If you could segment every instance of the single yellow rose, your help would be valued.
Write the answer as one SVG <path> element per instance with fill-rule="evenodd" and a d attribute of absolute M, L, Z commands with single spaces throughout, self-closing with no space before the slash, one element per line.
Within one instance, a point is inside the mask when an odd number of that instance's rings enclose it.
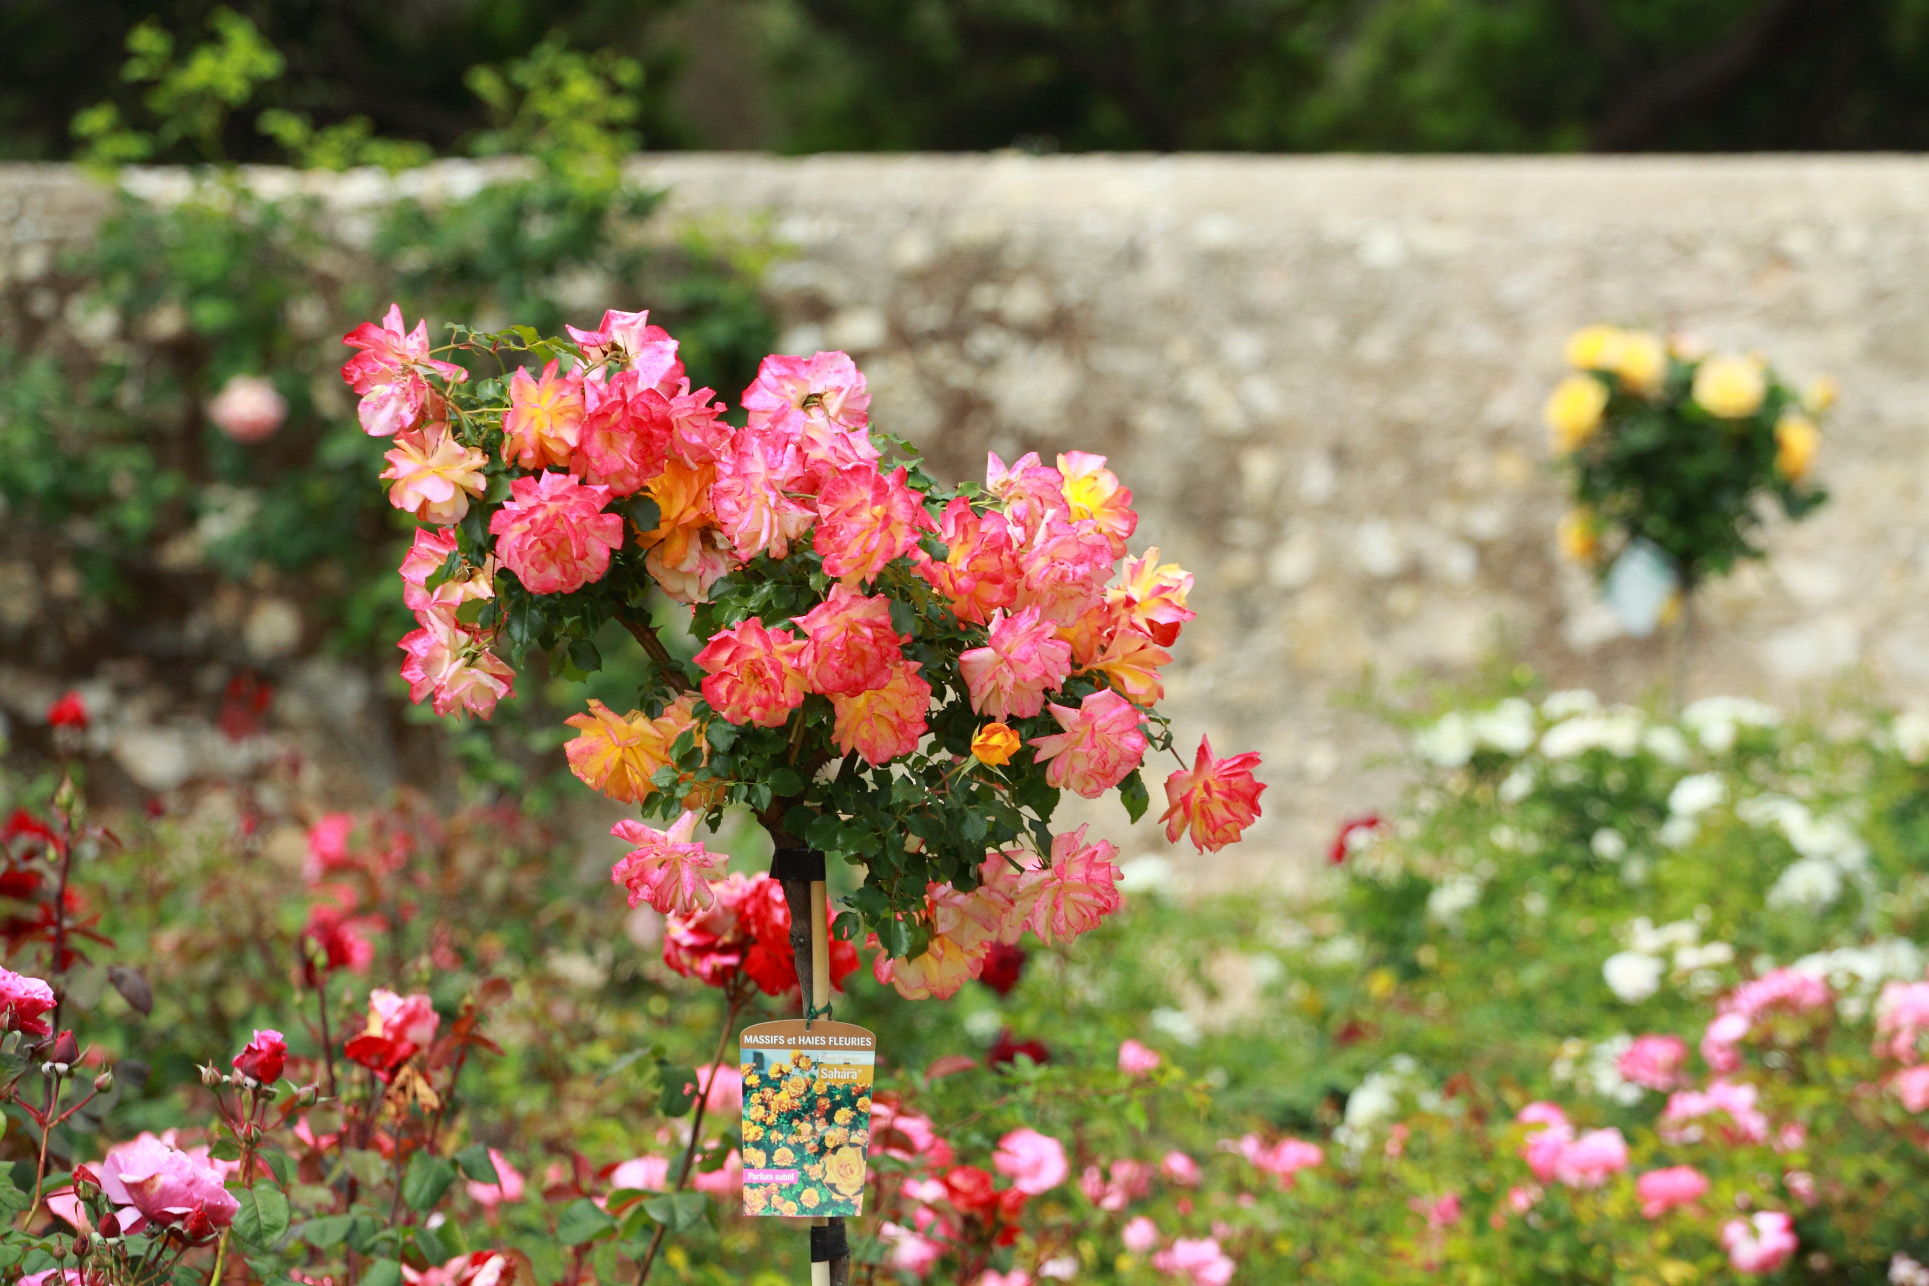
<path fill-rule="evenodd" d="M 1565 355 L 1569 365 L 1579 370 L 1609 371 L 1616 369 L 1619 351 L 1626 335 L 1619 328 L 1606 325 L 1592 325 L 1575 332 L 1566 343 Z"/>
<path fill-rule="evenodd" d="M 1753 415 L 1760 407 L 1767 390 L 1766 373 L 1761 363 L 1753 358 L 1718 355 L 1705 359 L 1696 371 L 1691 394 L 1693 401 L 1716 418 L 1738 419 Z"/>
<path fill-rule="evenodd" d="M 762 1148 L 746 1147 L 741 1150 L 743 1163 L 751 1168 L 765 1168 L 767 1160 L 766 1153 Z"/>
<path fill-rule="evenodd" d="M 1783 414 L 1776 424 L 1775 433 L 1777 448 L 1775 468 L 1790 483 L 1799 483 L 1808 475 L 1820 444 L 1820 432 L 1814 422 L 1805 415 L 1791 411 Z"/>
<path fill-rule="evenodd" d="M 766 1188 L 748 1184 L 744 1189 L 744 1208 L 748 1213 L 757 1214 L 768 1208 L 769 1192 Z"/>
<path fill-rule="evenodd" d="M 790 1217 L 798 1217 L 801 1213 L 797 1200 L 785 1199 L 780 1202 L 779 1208 L 783 1215 Z"/>
<path fill-rule="evenodd" d="M 1833 407 L 1839 394 L 1839 385 L 1835 377 L 1825 374 L 1812 379 L 1804 388 L 1801 399 L 1803 408 L 1810 416 L 1821 416 Z"/>
<path fill-rule="evenodd" d="M 971 752 L 978 761 L 986 765 L 995 767 L 1005 765 L 1020 748 L 1021 742 L 1018 734 L 1005 723 L 996 721 L 985 724 L 975 735 L 971 744 Z"/>
<path fill-rule="evenodd" d="M 809 1188 L 802 1192 L 799 1199 L 802 1206 L 806 1209 L 814 1210 L 820 1203 L 820 1197 L 818 1191 L 814 1188 Z"/>
<path fill-rule="evenodd" d="M 870 1112 L 872 1105 L 870 1094 L 866 1094 L 859 1097 L 856 1102 L 856 1108 L 861 1111 Z"/>
<path fill-rule="evenodd" d="M 838 1108 L 834 1115 L 835 1123 L 841 1126 L 848 1126 L 851 1122 L 853 1118 L 853 1113 L 851 1109 L 847 1108 Z"/>
<path fill-rule="evenodd" d="M 1598 523 L 1592 511 L 1584 507 L 1575 509 L 1563 516 L 1559 523 L 1557 535 L 1560 550 L 1564 557 L 1579 563 L 1592 563 L 1598 555 L 1600 545 Z"/>
<path fill-rule="evenodd" d="M 773 1161 L 776 1166 L 781 1167 L 789 1166 L 795 1163 L 797 1154 L 790 1148 L 786 1146 L 777 1149 L 773 1155 Z"/>
<path fill-rule="evenodd" d="M 1563 378 L 1555 387 L 1544 408 L 1544 419 L 1552 433 L 1552 449 L 1559 455 L 1570 454 L 1586 443 L 1598 428 L 1608 400 L 1608 391 L 1600 380 L 1590 375 L 1574 374 Z"/>
<path fill-rule="evenodd" d="M 826 1186 L 846 1197 L 853 1197 L 862 1191 L 865 1182 L 866 1164 L 863 1153 L 851 1146 L 844 1146 L 826 1157 L 824 1164 Z"/>
<path fill-rule="evenodd" d="M 1615 352 L 1612 369 L 1625 388 L 1650 398 L 1660 391 L 1668 372 L 1668 356 L 1665 344 L 1660 337 L 1650 332 L 1625 332 Z"/>

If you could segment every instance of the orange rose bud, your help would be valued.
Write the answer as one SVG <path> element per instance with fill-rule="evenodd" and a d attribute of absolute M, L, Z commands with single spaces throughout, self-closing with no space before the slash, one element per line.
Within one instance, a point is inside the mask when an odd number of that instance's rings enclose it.
<path fill-rule="evenodd" d="M 971 749 L 974 757 L 987 766 L 1004 766 L 1020 748 L 1020 738 L 1009 726 L 1001 722 L 992 722 L 983 726 L 973 738 Z"/>

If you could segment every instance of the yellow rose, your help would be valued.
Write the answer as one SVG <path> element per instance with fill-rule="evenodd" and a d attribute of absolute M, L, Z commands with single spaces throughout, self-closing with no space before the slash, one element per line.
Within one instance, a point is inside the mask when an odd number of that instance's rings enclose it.
<path fill-rule="evenodd" d="M 1839 384 L 1833 376 L 1821 375 L 1810 381 L 1804 388 L 1801 399 L 1803 409 L 1813 416 L 1823 415 L 1835 404 L 1839 391 Z"/>
<path fill-rule="evenodd" d="M 755 1088 L 761 1084 L 761 1074 L 755 1071 L 746 1071 L 743 1075 L 743 1082 L 746 1087 Z"/>
<path fill-rule="evenodd" d="M 835 1113 L 833 1118 L 836 1124 L 842 1126 L 848 1126 L 855 1116 L 850 1108 L 840 1108 Z"/>
<path fill-rule="evenodd" d="M 1804 415 L 1791 411 L 1783 414 L 1776 424 L 1775 433 L 1777 448 L 1775 466 L 1777 471 L 1791 483 L 1799 483 L 1808 475 L 1820 444 L 1820 433 L 1814 422 Z"/>
<path fill-rule="evenodd" d="M 846 1197 L 854 1197 L 862 1191 L 866 1175 L 866 1162 L 863 1154 L 854 1147 L 846 1146 L 829 1155 L 824 1163 L 826 1185 L 834 1191 Z"/>
<path fill-rule="evenodd" d="M 744 1206 L 747 1212 L 754 1214 L 760 1213 L 768 1207 L 769 1193 L 767 1189 L 753 1185 L 747 1185 L 744 1189 Z"/>
<path fill-rule="evenodd" d="M 820 1202 L 819 1192 L 814 1188 L 804 1189 L 800 1196 L 800 1203 L 806 1209 L 815 1209 Z"/>
<path fill-rule="evenodd" d="M 1650 332 L 1626 332 L 1613 356 L 1612 368 L 1626 389 L 1651 397 L 1660 391 L 1668 371 L 1668 357 L 1665 345 L 1658 336 Z"/>
<path fill-rule="evenodd" d="M 742 1135 L 745 1142 L 757 1142 L 765 1136 L 765 1131 L 761 1125 L 751 1121 L 745 1121 L 742 1127 Z"/>
<path fill-rule="evenodd" d="M 857 1109 L 868 1113 L 871 1109 L 872 1105 L 870 1094 L 866 1094 L 859 1097 L 856 1102 Z"/>
<path fill-rule="evenodd" d="M 1711 414 L 1722 419 L 1740 419 L 1754 414 L 1760 407 L 1766 392 L 1766 373 L 1761 363 L 1751 358 L 1717 355 L 1703 361 L 1696 373 L 1692 388 L 1692 400 Z"/>
<path fill-rule="evenodd" d="M 983 726 L 974 737 L 971 744 L 971 752 L 978 761 L 986 765 L 995 767 L 1005 765 L 1021 747 L 1020 737 L 1006 723 L 994 721 Z"/>
<path fill-rule="evenodd" d="M 832 1127 L 824 1132 L 822 1136 L 822 1145 L 829 1150 L 834 1150 L 842 1146 L 848 1141 L 849 1133 L 847 1129 L 839 1127 Z"/>
<path fill-rule="evenodd" d="M 1575 374 L 1565 377 L 1555 387 L 1544 408 L 1544 418 L 1552 433 L 1552 447 L 1556 454 L 1569 454 L 1584 445 L 1598 428 L 1608 400 L 1608 391 L 1601 381 L 1590 375 Z"/>
<path fill-rule="evenodd" d="M 767 1159 L 764 1149 L 752 1147 L 744 1147 L 741 1152 L 742 1159 L 745 1165 L 751 1168 L 765 1168 Z"/>
<path fill-rule="evenodd" d="M 814 1061 L 811 1056 L 804 1054 L 799 1054 L 795 1061 L 795 1064 L 798 1070 L 807 1070 L 814 1065 Z"/>
<path fill-rule="evenodd" d="M 1616 369 L 1619 351 L 1624 339 L 1624 333 L 1619 328 L 1606 325 L 1592 325 L 1574 333 L 1567 342 L 1565 352 L 1567 363 L 1576 369 L 1607 371 Z"/>
<path fill-rule="evenodd" d="M 1575 509 L 1564 515 L 1560 521 L 1557 534 L 1560 551 L 1567 558 L 1578 563 L 1592 563 L 1599 553 L 1599 533 L 1597 521 L 1592 511 L 1584 507 Z"/>
<path fill-rule="evenodd" d="M 790 1217 L 798 1217 L 801 1212 L 797 1200 L 785 1199 L 780 1202 L 779 1207 L 783 1215 Z"/>
<path fill-rule="evenodd" d="M 781 1167 L 790 1166 L 796 1162 L 796 1154 L 789 1146 L 778 1147 L 773 1156 L 773 1161 L 776 1166 Z"/>

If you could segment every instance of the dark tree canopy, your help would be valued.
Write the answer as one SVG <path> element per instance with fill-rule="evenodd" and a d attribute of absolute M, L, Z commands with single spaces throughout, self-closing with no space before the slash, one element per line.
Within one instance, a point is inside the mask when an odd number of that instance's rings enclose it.
<path fill-rule="evenodd" d="M 640 129 L 650 147 L 766 147 L 780 150 L 985 149 L 1530 151 L 1915 149 L 1929 143 L 1929 0 L 233 0 L 287 59 L 287 70 L 257 102 L 306 112 L 323 122 L 365 114 L 379 133 L 452 150 L 487 118 L 462 78 L 468 66 L 511 59 L 554 32 L 579 49 L 612 48 L 644 63 Z M 0 156 L 51 158 L 69 154 L 68 122 L 83 106 L 137 95 L 118 79 L 125 31 L 152 15 L 188 44 L 202 37 L 214 0 L 0 0 Z M 239 116 L 229 127 L 229 155 L 267 158 L 274 150 Z"/>

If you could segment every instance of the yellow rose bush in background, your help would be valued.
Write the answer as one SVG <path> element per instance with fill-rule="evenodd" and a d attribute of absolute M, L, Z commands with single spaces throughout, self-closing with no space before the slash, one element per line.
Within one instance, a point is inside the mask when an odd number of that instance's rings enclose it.
<path fill-rule="evenodd" d="M 1725 574 L 1739 559 L 1762 556 L 1757 534 L 1769 499 L 1790 519 L 1803 519 L 1827 499 L 1810 477 L 1821 443 L 1820 419 L 1834 401 L 1834 382 L 1822 378 L 1798 393 L 1761 356 L 1706 352 L 1691 340 L 1596 324 L 1574 333 L 1565 350 L 1570 371 L 1555 385 L 1543 409 L 1552 451 L 1567 475 L 1573 506 L 1560 524 L 1558 540 L 1563 555 L 1606 572 L 1628 547 L 1642 541 L 1666 560 L 1684 594 L 1709 577 Z"/>

